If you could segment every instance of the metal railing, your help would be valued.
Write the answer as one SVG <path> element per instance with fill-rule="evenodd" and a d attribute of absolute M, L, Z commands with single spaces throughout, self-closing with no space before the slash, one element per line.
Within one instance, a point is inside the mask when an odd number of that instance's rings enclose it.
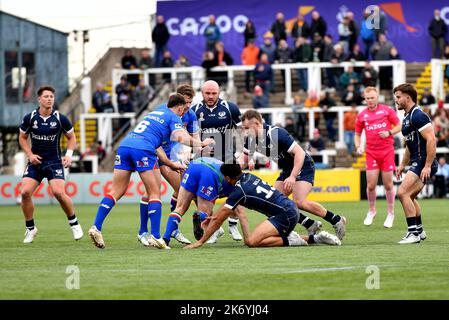
<path fill-rule="evenodd" d="M 349 67 L 364 67 L 365 62 L 344 62 L 335 64 L 327 62 L 322 62 L 318 63 L 312 62 L 307 63 L 271 64 L 273 70 L 285 70 L 285 103 L 290 105 L 293 101 L 292 88 L 292 70 L 303 69 L 307 69 L 308 79 L 308 91 L 315 91 L 318 95 L 321 91 L 322 85 L 321 69 L 332 68 L 344 68 L 345 70 Z M 179 73 L 189 74 L 192 81 L 192 85 L 197 91 L 205 80 L 205 69 L 199 66 L 191 66 L 193 67 L 169 68 L 155 68 L 140 70 L 113 69 L 112 74 L 112 81 L 114 89 L 119 82 L 122 75 L 131 74 L 142 74 L 147 84 L 149 83 L 149 74 L 171 74 L 171 82 L 176 82 Z M 402 60 L 391 60 L 389 61 L 371 61 L 370 64 L 374 69 L 378 71 L 380 67 L 392 67 L 393 71 L 393 86 L 396 86 L 406 81 L 406 63 Z M 255 65 L 236 65 L 232 66 L 215 67 L 210 70 L 214 72 L 227 72 L 228 83 L 227 88 L 235 89 L 235 72 L 254 71 Z M 113 101 L 116 101 L 115 91 L 114 94 Z"/>

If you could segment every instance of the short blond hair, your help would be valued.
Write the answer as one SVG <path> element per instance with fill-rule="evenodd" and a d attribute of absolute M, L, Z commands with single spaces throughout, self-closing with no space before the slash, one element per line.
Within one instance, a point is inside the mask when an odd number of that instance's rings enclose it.
<path fill-rule="evenodd" d="M 376 87 L 371 86 L 367 86 L 364 90 L 364 92 L 365 94 L 369 92 L 374 91 L 377 93 L 378 93 L 378 91 Z"/>

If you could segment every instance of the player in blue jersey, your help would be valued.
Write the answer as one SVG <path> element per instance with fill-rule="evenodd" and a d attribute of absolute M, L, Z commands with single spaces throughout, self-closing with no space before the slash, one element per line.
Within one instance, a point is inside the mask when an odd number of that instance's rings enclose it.
<path fill-rule="evenodd" d="M 224 162 L 226 158 L 235 153 L 235 144 L 234 142 L 236 130 L 241 124 L 240 118 L 241 114 L 237 105 L 219 98 L 219 86 L 217 82 L 210 80 L 203 83 L 202 90 L 203 101 L 193 106 L 192 109 L 195 113 L 198 119 L 198 123 L 201 135 L 201 140 L 212 137 L 215 141 L 215 146 L 211 149 L 206 148 L 201 155 L 207 157 L 209 156 L 214 157 Z M 238 242 L 242 239 L 237 227 L 238 220 L 238 216 L 233 216 L 228 219 L 230 233 L 232 238 Z"/>
<path fill-rule="evenodd" d="M 410 166 L 398 190 L 398 197 L 403 207 L 408 227 L 408 230 L 405 236 L 398 244 L 405 244 L 418 243 L 422 240 L 426 239 L 426 234 L 423 229 L 421 215 L 421 208 L 417 201 L 417 197 L 423 188 L 426 182 L 437 173 L 438 165 L 436 158 L 436 139 L 432 123 L 428 115 L 417 106 L 417 91 L 412 85 L 405 83 L 394 88 L 395 101 L 399 110 L 404 110 L 405 114 L 402 123 L 402 134 L 406 143 L 405 153 L 402 161 L 396 172 L 397 178 L 400 179 L 404 171 L 406 166 Z"/>
<path fill-rule="evenodd" d="M 159 164 L 162 175 L 174 190 L 170 203 L 170 212 L 174 210 L 176 206 L 181 179 L 182 174 L 175 169 L 173 169 L 173 163 L 183 164 L 187 164 L 191 153 L 191 148 L 175 141 L 164 141 L 162 145 L 158 150 Z M 199 139 L 198 127 L 196 115 L 192 109 L 190 109 L 190 105 L 195 95 L 195 92 L 192 86 L 187 84 L 178 85 L 176 92 L 184 97 L 186 101 L 186 105 L 189 107 L 181 119 L 184 127 L 190 135 L 198 139 Z M 171 236 L 181 243 L 186 244 L 192 243 L 181 233 L 179 229 L 176 229 Z M 141 217 L 143 217 L 146 211 L 144 207 L 148 199 L 145 195 L 141 200 Z"/>
<path fill-rule="evenodd" d="M 220 226 L 223 222 L 232 212 L 239 205 L 255 210 L 267 216 L 267 220 L 261 223 L 250 234 L 247 220 L 244 215 L 240 215 L 240 219 L 244 236 L 245 244 L 250 247 L 300 246 L 315 243 L 321 243 L 333 245 L 341 245 L 341 241 L 335 236 L 323 231 L 316 234 L 302 237 L 293 231 L 299 220 L 299 211 L 294 202 L 282 193 L 271 186 L 261 179 L 249 173 L 242 173 L 240 165 L 236 164 L 223 164 L 220 169 L 226 181 L 234 187 L 225 203 L 216 214 L 208 218 L 203 224 L 205 229 L 203 237 L 195 243 L 187 246 L 186 248 L 196 248 L 202 245 Z"/>
<path fill-rule="evenodd" d="M 81 239 L 83 235 L 82 229 L 77 220 L 73 203 L 70 197 L 65 193 L 64 168 L 70 167 L 72 161 L 71 157 L 76 146 L 76 137 L 74 133 L 73 127 L 69 119 L 55 110 L 53 108 L 55 100 L 55 89 L 50 86 L 43 86 L 37 90 L 39 106 L 40 107 L 25 116 L 20 126 L 19 139 L 19 143 L 28 158 L 28 163 L 23 175 L 21 197 L 21 205 L 25 218 L 26 230 L 24 243 L 32 243 L 37 234 L 38 230 L 34 222 L 34 205 L 32 199 L 32 195 L 43 179 L 46 178 L 53 194 L 60 204 L 68 218 L 71 229 L 75 240 Z M 68 138 L 66 155 L 62 156 L 60 149 L 60 138 L 63 133 Z M 28 143 L 28 136 L 31 140 L 31 148 Z"/>
<path fill-rule="evenodd" d="M 288 196 L 293 192 L 293 198 L 299 209 L 309 212 L 322 218 L 333 225 L 337 236 L 341 241 L 345 234 L 346 226 L 346 218 L 335 214 L 328 210 L 318 203 L 307 199 L 307 196 L 312 189 L 314 182 L 315 168 L 314 163 L 310 155 L 306 153 L 285 129 L 268 125 L 264 123 L 260 114 L 254 110 L 249 110 L 242 115 L 242 126 L 248 135 L 248 143 L 246 143 L 247 155 L 243 163 L 252 164 L 251 159 L 256 151 L 268 157 L 272 160 L 276 162 L 282 171 L 275 184 L 275 188 Z M 311 233 L 316 232 L 321 227 L 321 222 L 312 220 L 302 215 L 299 222 Z"/>
<path fill-rule="evenodd" d="M 144 185 L 150 200 L 148 206 L 148 215 L 151 221 L 151 234 L 148 238 L 146 244 L 155 246 L 162 249 L 168 249 L 160 235 L 160 225 L 162 205 L 160 198 L 161 175 L 158 166 L 158 159 L 155 150 L 160 147 L 163 141 L 167 141 L 171 138 L 184 144 L 198 146 L 206 146 L 214 142 L 210 139 L 202 142 L 191 137 L 184 129 L 180 117 L 187 110 L 185 98 L 179 94 L 175 94 L 169 97 L 167 105 L 149 113 L 144 118 L 122 141 L 117 151 L 111 192 L 103 198 L 98 209 L 94 224 L 89 231 L 89 235 L 94 245 L 103 249 L 105 245 L 101 231 L 104 220 L 119 199 L 123 196 L 127 189 L 132 172 L 137 171 Z M 147 224 L 142 224 L 138 234 L 138 239 L 143 243 L 142 238 L 147 238 L 148 231 Z"/>
<path fill-rule="evenodd" d="M 163 238 L 168 245 L 173 231 L 177 229 L 182 217 L 188 210 L 192 200 L 196 198 L 197 210 L 194 214 L 196 221 L 194 228 L 195 239 L 201 239 L 203 232 L 201 228 L 201 221 L 203 221 L 212 214 L 216 199 L 229 195 L 232 188 L 224 179 L 220 169 L 223 162 L 214 158 L 208 157 L 202 157 L 191 161 L 187 169 L 183 175 L 179 192 L 178 201 L 176 207 L 169 216 L 167 223 L 166 231 Z M 207 243 L 215 243 L 217 238 L 223 235 L 225 231 L 221 228 L 216 232 L 216 236 Z"/>

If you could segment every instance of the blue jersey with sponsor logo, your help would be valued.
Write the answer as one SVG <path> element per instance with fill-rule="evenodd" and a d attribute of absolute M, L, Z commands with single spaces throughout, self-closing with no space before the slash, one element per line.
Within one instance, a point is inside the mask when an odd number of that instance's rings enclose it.
<path fill-rule="evenodd" d="M 294 156 L 289 152 L 298 144 L 290 134 L 283 128 L 268 125 L 264 123 L 263 126 L 263 134 L 256 137 L 248 137 L 245 143 L 245 153 L 252 155 L 256 151 L 264 155 L 277 163 L 280 169 L 284 171 L 291 171 L 294 166 Z M 312 158 L 306 153 L 306 160 L 313 162 Z"/>
<path fill-rule="evenodd" d="M 406 142 L 407 147 L 410 153 L 410 161 L 420 161 L 425 160 L 427 156 L 426 145 L 426 141 L 420 133 L 424 129 L 432 125 L 431 121 L 428 115 L 415 105 L 404 117 L 402 124 L 402 134 Z"/>
<path fill-rule="evenodd" d="M 296 207 L 293 201 L 261 179 L 254 175 L 249 173 L 244 173 L 235 185 L 231 193 L 227 198 L 225 206 L 230 209 L 236 209 L 237 205 L 241 205 L 245 207 L 259 212 L 269 217 L 281 214 L 291 210 L 296 210 Z"/>
<path fill-rule="evenodd" d="M 63 132 L 66 134 L 72 132 L 73 127 L 69 119 L 55 110 L 52 111 L 51 115 L 45 117 L 39 114 L 39 110 L 38 108 L 25 116 L 19 128 L 22 133 L 30 136 L 31 140 L 31 149 L 33 153 L 42 157 L 42 161 L 46 161 L 61 160 L 60 143 L 60 138 Z"/>
<path fill-rule="evenodd" d="M 208 138 L 213 138 L 215 141 L 213 156 L 222 161 L 225 161 L 225 154 L 233 154 L 234 149 L 233 142 L 233 131 L 241 122 L 240 118 L 241 114 L 237 105 L 233 103 L 220 99 L 218 99 L 217 104 L 212 108 L 208 107 L 204 101 L 201 102 L 191 107 L 195 114 L 198 120 L 198 124 L 201 135 L 201 140 Z"/>
<path fill-rule="evenodd" d="M 184 130 L 180 117 L 168 108 L 167 106 L 163 105 L 146 115 L 142 121 L 129 133 L 121 143 L 120 146 L 129 147 L 142 150 L 149 150 L 155 152 L 156 149 L 161 146 L 162 142 L 170 140 L 171 134 L 177 130 Z"/>
<path fill-rule="evenodd" d="M 184 127 L 190 134 L 193 134 L 199 131 L 198 130 L 197 118 L 195 114 L 192 109 L 189 109 L 183 116 L 181 119 Z M 173 141 L 169 139 L 168 141 L 163 141 L 162 145 L 163 149 L 168 157 L 170 158 L 170 155 L 172 150 L 174 147 L 180 143 Z"/>

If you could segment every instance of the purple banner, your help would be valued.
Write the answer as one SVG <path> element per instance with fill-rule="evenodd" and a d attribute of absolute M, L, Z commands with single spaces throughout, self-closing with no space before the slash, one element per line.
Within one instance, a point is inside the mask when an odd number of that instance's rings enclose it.
<path fill-rule="evenodd" d="M 353 11 L 356 23 L 360 26 L 365 8 L 371 5 L 378 5 L 386 16 L 388 24 L 387 38 L 392 41 L 398 50 L 401 58 L 409 62 L 416 62 L 431 61 L 431 44 L 427 29 L 435 9 L 439 9 L 443 20 L 449 25 L 449 2 L 440 0 L 383 2 L 373 2 L 361 0 L 333 1 L 320 1 L 314 0 L 302 1 L 280 0 L 275 1 L 261 0 L 228 0 L 224 1 L 210 0 L 194 0 L 190 1 L 157 1 L 157 14 L 164 16 L 171 35 L 169 43 L 169 49 L 172 53 L 174 60 L 181 54 L 186 55 L 192 65 L 200 65 L 206 44 L 203 32 L 208 23 L 208 15 L 213 14 L 217 19 L 217 24 L 220 28 L 226 51 L 230 53 L 234 59 L 234 64 L 241 64 L 241 54 L 244 44 L 243 32 L 247 20 L 253 20 L 257 34 L 257 46 L 262 44 L 264 34 L 269 31 L 274 20 L 277 12 L 283 12 L 288 26 L 292 25 L 299 11 L 304 14 L 306 22 L 310 25 L 312 11 L 317 10 L 326 21 L 328 26 L 328 32 L 333 36 L 334 40 L 338 40 L 337 28 L 339 20 L 346 11 Z M 289 35 L 289 42 L 292 46 L 292 40 Z M 359 43 L 363 47 L 362 42 L 359 38 Z"/>

